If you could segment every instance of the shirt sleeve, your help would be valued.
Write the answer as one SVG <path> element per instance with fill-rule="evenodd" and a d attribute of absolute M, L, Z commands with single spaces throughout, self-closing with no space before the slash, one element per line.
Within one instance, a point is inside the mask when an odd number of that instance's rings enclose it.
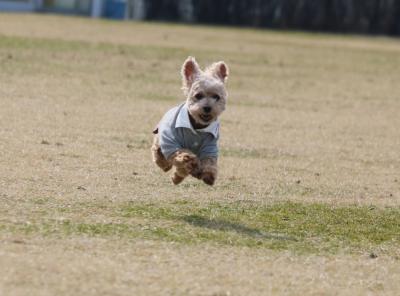
<path fill-rule="evenodd" d="M 159 130 L 159 142 L 162 154 L 163 154 L 166 159 L 167 159 L 175 152 L 180 149 L 182 149 L 182 145 L 178 141 L 176 135 L 172 134 L 175 132 L 171 129 L 166 128 L 162 128 L 160 129 Z"/>
<path fill-rule="evenodd" d="M 202 159 L 209 157 L 217 158 L 218 156 L 218 138 L 215 138 L 213 135 L 209 134 L 207 138 L 204 141 L 199 154 L 199 158 Z"/>

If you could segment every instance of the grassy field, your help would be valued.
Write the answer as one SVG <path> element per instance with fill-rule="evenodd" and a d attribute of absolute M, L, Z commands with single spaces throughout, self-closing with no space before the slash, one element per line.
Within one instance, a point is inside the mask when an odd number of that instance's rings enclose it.
<path fill-rule="evenodd" d="M 400 294 L 400 41 L 387 38 L 294 33 L 179 25 L 105 21 L 44 15 L 0 14 L 0 295 L 7 295 L 389 295 Z M 151 131 L 165 111 L 184 100 L 180 87 L 179 69 L 187 55 L 194 55 L 202 66 L 223 59 L 230 67 L 228 107 L 222 118 L 220 169 L 219 179 L 213 188 L 189 178 L 179 186 L 172 186 L 169 177 L 152 164 L 150 155 Z"/>

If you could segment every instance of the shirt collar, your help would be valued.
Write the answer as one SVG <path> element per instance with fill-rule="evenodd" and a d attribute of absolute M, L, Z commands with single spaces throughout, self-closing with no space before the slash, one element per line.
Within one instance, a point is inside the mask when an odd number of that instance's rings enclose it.
<path fill-rule="evenodd" d="M 180 109 L 176 121 L 175 128 L 181 127 L 191 129 L 195 134 L 198 132 L 206 132 L 210 133 L 216 138 L 218 137 L 219 129 L 219 121 L 217 120 L 212 122 L 211 124 L 204 128 L 195 130 L 191 124 L 190 121 L 189 117 L 187 104 L 184 104 Z"/>

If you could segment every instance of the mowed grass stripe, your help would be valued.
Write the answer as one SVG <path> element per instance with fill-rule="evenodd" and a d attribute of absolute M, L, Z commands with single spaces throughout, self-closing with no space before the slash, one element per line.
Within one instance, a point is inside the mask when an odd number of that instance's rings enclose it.
<path fill-rule="evenodd" d="M 189 244 L 210 243 L 219 245 L 242 246 L 257 248 L 265 248 L 279 250 L 289 250 L 303 253 L 317 253 L 321 252 L 334 253 L 338 251 L 367 251 L 374 247 L 386 245 L 394 245 L 400 243 L 400 209 L 394 208 L 356 207 L 357 206 L 334 207 L 319 203 L 307 204 L 287 202 L 268 205 L 248 204 L 243 202 L 202 204 L 186 201 L 178 201 L 169 203 L 142 203 L 132 202 L 114 210 L 117 217 L 118 223 L 87 223 L 68 220 L 56 221 L 52 220 L 42 221 L 32 221 L 28 224 L 14 223 L 4 223 L 0 228 L 2 232 L 22 233 L 36 235 L 74 236 L 79 235 L 104 237 L 137 238 L 168 241 Z"/>

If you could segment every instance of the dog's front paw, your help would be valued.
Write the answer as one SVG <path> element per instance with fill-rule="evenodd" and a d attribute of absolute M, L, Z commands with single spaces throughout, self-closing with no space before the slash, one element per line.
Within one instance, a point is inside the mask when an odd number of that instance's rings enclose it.
<path fill-rule="evenodd" d="M 178 168 L 183 169 L 189 174 L 199 169 L 199 162 L 198 158 L 194 155 L 184 152 L 176 156 L 175 160 L 175 164 Z"/>
<path fill-rule="evenodd" d="M 180 184 L 184 179 L 185 178 L 177 174 L 174 174 L 171 179 L 172 179 L 173 184 L 176 185 Z"/>
<path fill-rule="evenodd" d="M 216 178 L 216 176 L 212 173 L 210 172 L 206 172 L 202 174 L 201 178 L 206 184 L 211 186 L 214 185 Z"/>

